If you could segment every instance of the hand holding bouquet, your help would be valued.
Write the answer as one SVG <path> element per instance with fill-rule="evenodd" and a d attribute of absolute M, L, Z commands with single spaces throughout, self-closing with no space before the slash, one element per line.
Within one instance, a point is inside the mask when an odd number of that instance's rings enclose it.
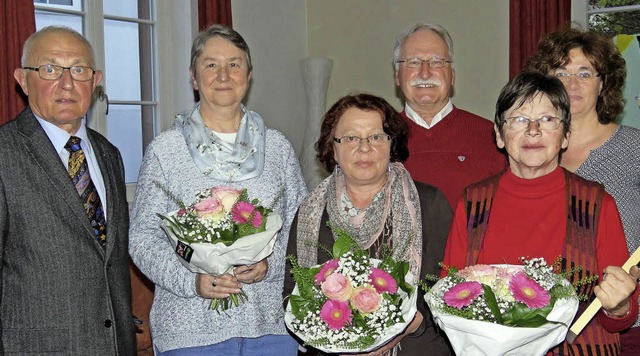
<path fill-rule="evenodd" d="M 165 215 L 158 214 L 164 223 L 162 227 L 169 237 L 173 247 L 182 264 L 192 272 L 197 273 L 220 275 L 230 272 L 234 266 L 253 264 L 267 257 L 272 253 L 276 235 L 282 225 L 281 216 L 270 209 L 260 205 L 257 199 L 249 200 L 247 190 L 222 186 L 205 190 L 199 193 L 194 204 L 187 206 L 175 199 L 181 207 L 178 211 L 171 212 Z M 228 298 L 212 300 L 211 308 L 225 310 L 233 305 L 237 306 L 248 298 L 242 290 L 238 295 L 232 294 Z"/>
<path fill-rule="evenodd" d="M 578 308 L 578 298 L 572 285 L 561 275 L 553 273 L 553 269 L 542 257 L 529 260 L 523 260 L 524 266 L 504 265 L 479 265 L 471 266 L 459 271 L 454 268 L 449 269 L 449 274 L 437 282 L 424 296 L 438 325 L 445 331 L 457 354 L 489 354 L 493 355 L 514 354 L 542 355 L 549 349 L 563 341 Z"/>
<path fill-rule="evenodd" d="M 409 264 L 405 261 L 394 261 L 390 255 L 379 260 L 370 258 L 366 250 L 360 249 L 348 234 L 334 226 L 333 228 L 339 236 L 333 247 L 332 259 L 319 266 L 306 268 L 299 265 L 295 257 L 287 256 L 292 265 L 291 271 L 296 282 L 296 286 L 290 296 L 285 316 L 285 322 L 288 328 L 303 340 L 305 344 L 326 352 L 366 352 L 379 347 L 403 331 L 413 318 L 416 312 L 416 294 L 414 277 L 409 271 Z"/>

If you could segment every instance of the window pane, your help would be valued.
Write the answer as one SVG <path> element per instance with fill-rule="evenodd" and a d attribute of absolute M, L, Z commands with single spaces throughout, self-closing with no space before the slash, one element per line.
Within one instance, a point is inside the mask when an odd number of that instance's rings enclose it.
<path fill-rule="evenodd" d="M 633 10 L 635 11 L 614 12 L 594 14 L 589 16 L 589 29 L 594 31 L 613 36 L 617 34 L 636 34 L 640 33 L 640 10 Z"/>
<path fill-rule="evenodd" d="M 120 21 L 109 20 L 105 20 L 105 62 L 107 90 L 107 94 L 111 100 L 125 100 L 129 101 L 134 100 L 138 101 L 141 100 L 140 79 L 140 58 L 139 35 L 138 24 Z"/>
<path fill-rule="evenodd" d="M 638 5 L 638 0 L 589 0 L 588 3 L 587 9 L 590 10 L 600 9 L 607 8 L 625 6 L 634 5 Z"/>
<path fill-rule="evenodd" d="M 82 10 L 82 0 L 34 0 L 34 4 L 41 6 L 45 6 L 53 8 L 57 8 L 71 10 L 75 10 L 79 11 Z"/>
<path fill-rule="evenodd" d="M 142 159 L 143 152 L 142 139 L 142 108 L 138 105 L 115 105 L 113 104 L 109 106 L 109 112 L 107 120 L 108 139 L 112 143 L 119 149 L 123 158 L 125 167 L 125 177 L 126 183 L 136 183 Z"/>
<path fill-rule="evenodd" d="M 640 36 L 636 35 L 619 35 L 613 39 L 616 44 L 627 64 L 627 72 L 626 81 L 623 90 L 623 95 L 626 100 L 626 104 L 623 112 L 619 118 L 619 123 L 635 127 L 640 129 L 640 120 L 638 120 L 638 109 L 640 102 L 637 98 L 640 94 L 640 82 L 636 79 L 640 77 L 640 66 L 636 65 L 640 62 Z"/>
<path fill-rule="evenodd" d="M 151 19 L 150 14 L 150 0 L 130 1 L 132 0 L 103 0 L 103 10 L 105 15 L 119 16 L 137 19 L 145 19 L 147 20 Z"/>
<path fill-rule="evenodd" d="M 36 10 L 35 12 L 36 30 L 39 30 L 45 27 L 53 25 L 60 26 L 66 26 L 71 28 L 75 30 L 80 33 L 83 33 L 82 17 L 75 15 L 63 14 L 59 13 L 55 13 L 44 11 Z"/>

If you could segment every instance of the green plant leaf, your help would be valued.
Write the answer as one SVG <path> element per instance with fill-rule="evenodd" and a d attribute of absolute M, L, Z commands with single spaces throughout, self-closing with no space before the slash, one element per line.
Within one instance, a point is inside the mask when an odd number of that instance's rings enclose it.
<path fill-rule="evenodd" d="M 537 309 L 530 309 L 523 303 L 518 303 L 503 315 L 504 319 L 504 325 L 510 326 L 527 327 L 538 327 L 547 323 L 548 321 L 546 318 L 552 309 L 555 302 L 553 299 L 548 305 L 543 308 Z"/>
<path fill-rule="evenodd" d="M 503 320 L 498 305 L 496 297 L 493 291 L 488 285 L 482 284 L 483 289 L 486 303 L 489 308 L 496 319 L 497 324 L 503 324 Z"/>
<path fill-rule="evenodd" d="M 335 241 L 333 247 L 333 256 L 337 257 L 341 256 L 346 253 L 351 249 L 352 243 L 351 245 L 351 241 L 352 240 L 347 237 L 339 236 Z"/>
<path fill-rule="evenodd" d="M 300 297 L 302 296 L 294 295 L 293 294 L 289 296 L 289 301 L 291 306 L 291 310 L 292 312 L 296 318 L 302 320 L 305 316 L 305 312 L 303 311 L 307 309 L 305 306 L 309 304 L 306 298 Z"/>

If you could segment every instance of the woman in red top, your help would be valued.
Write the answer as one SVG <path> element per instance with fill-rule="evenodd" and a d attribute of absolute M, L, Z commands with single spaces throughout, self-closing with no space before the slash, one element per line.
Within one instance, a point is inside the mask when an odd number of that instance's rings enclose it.
<path fill-rule="evenodd" d="M 509 169 L 498 175 L 467 187 L 456 209 L 445 252 L 444 265 L 460 267 L 477 264 L 518 264 L 521 257 L 543 257 L 549 262 L 561 257 L 561 267 L 567 270 L 577 266 L 583 267 L 582 276 L 570 276 L 575 281 L 586 274 L 602 276 L 592 284 L 579 287 L 578 292 L 600 300 L 604 307 L 572 344 L 563 343 L 550 350 L 550 354 L 617 354 L 619 347 L 619 332 L 631 326 L 638 315 L 637 297 L 634 293 L 639 272 L 636 266 L 628 274 L 620 267 L 629 256 L 619 215 L 613 198 L 597 183 L 585 180 L 559 167 L 560 154 L 568 145 L 570 121 L 570 102 L 562 83 L 556 78 L 525 70 L 504 87 L 496 104 L 495 127 L 498 147 L 506 150 L 509 158 Z"/>

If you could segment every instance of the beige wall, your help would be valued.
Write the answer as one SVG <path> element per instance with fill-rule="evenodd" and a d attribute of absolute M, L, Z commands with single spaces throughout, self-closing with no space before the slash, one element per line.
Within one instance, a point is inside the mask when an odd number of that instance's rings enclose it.
<path fill-rule="evenodd" d="M 487 118 L 492 118 L 498 93 L 508 79 L 508 2 L 503 0 L 486 0 L 480 1 L 462 0 L 308 0 L 308 41 L 309 55 L 330 57 L 334 62 L 328 97 L 328 106 L 341 96 L 351 91 L 365 91 L 382 96 L 399 109 L 403 106 L 394 83 L 392 60 L 392 51 L 396 36 L 417 22 L 433 22 L 444 26 L 450 33 L 454 41 L 456 77 L 454 104 Z"/>
<path fill-rule="evenodd" d="M 297 153 L 301 152 L 305 113 L 305 100 L 299 64 L 299 60 L 308 56 L 326 56 L 334 60 L 327 101 L 328 106 L 350 91 L 364 91 L 383 96 L 399 109 L 403 106 L 394 84 L 391 53 L 397 35 L 416 22 L 434 22 L 445 26 L 454 38 L 456 81 L 454 103 L 458 106 L 488 118 L 492 117 L 498 92 L 508 79 L 508 2 L 504 0 L 273 0 L 266 1 L 246 0 L 232 0 L 233 26 L 242 34 L 250 45 L 255 66 L 252 87 L 246 104 L 264 117 L 268 125 L 283 132 L 293 144 Z"/>
<path fill-rule="evenodd" d="M 264 118 L 267 125 L 280 131 L 292 142 L 296 152 L 301 152 L 302 138 L 305 120 L 305 96 L 300 71 L 299 60 L 307 56 L 307 28 L 306 24 L 307 8 L 305 0 L 232 0 L 233 28 L 243 36 L 251 49 L 253 67 L 252 83 L 246 102 L 247 107 L 257 112 Z"/>

